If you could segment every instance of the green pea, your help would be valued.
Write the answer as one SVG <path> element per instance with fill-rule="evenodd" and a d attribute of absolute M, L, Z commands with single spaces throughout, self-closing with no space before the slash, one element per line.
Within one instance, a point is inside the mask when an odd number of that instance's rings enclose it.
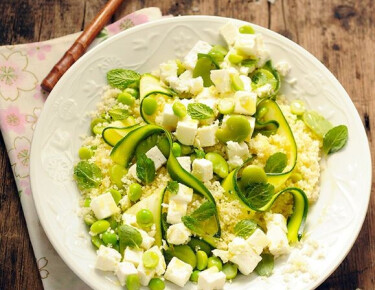
<path fill-rule="evenodd" d="M 185 156 L 193 152 L 193 148 L 187 145 L 180 144 L 181 148 L 181 155 L 184 156 Z"/>
<path fill-rule="evenodd" d="M 218 109 L 221 114 L 229 114 L 233 113 L 235 106 L 234 101 L 232 99 L 228 98 L 225 98 L 220 100 L 218 105 Z"/>
<path fill-rule="evenodd" d="M 170 149 L 169 141 L 167 137 L 166 136 L 162 136 L 164 137 L 160 138 L 157 144 L 158 149 L 159 149 L 166 158 L 168 158 Z"/>
<path fill-rule="evenodd" d="M 203 270 L 207 267 L 208 261 L 208 257 L 206 253 L 206 252 L 200 250 L 196 252 L 197 262 L 197 269 L 199 270 Z"/>
<path fill-rule="evenodd" d="M 227 280 L 231 280 L 235 278 L 237 275 L 238 269 L 237 265 L 230 263 L 228 263 L 224 265 L 222 270 L 225 275 Z"/>
<path fill-rule="evenodd" d="M 89 159 L 94 155 L 93 151 L 89 148 L 85 147 L 81 147 L 78 152 L 79 158 L 83 160 L 85 160 Z"/>
<path fill-rule="evenodd" d="M 155 98 L 151 96 L 144 99 L 142 105 L 143 111 L 148 115 L 152 115 L 156 112 L 157 108 L 157 102 Z"/>
<path fill-rule="evenodd" d="M 136 215 L 137 223 L 142 226 L 149 226 L 154 222 L 154 218 L 152 212 L 148 209 L 142 209 L 138 211 Z"/>
<path fill-rule="evenodd" d="M 92 236 L 91 239 L 92 244 L 97 248 L 98 248 L 102 245 L 104 245 L 103 241 L 97 236 Z"/>
<path fill-rule="evenodd" d="M 180 102 L 177 101 L 173 104 L 172 109 L 173 111 L 176 116 L 180 118 L 184 118 L 187 114 L 187 110 L 185 106 L 185 105 Z"/>
<path fill-rule="evenodd" d="M 124 167 L 118 164 L 115 164 L 111 166 L 110 171 L 110 178 L 111 182 L 117 186 L 118 188 L 122 188 L 123 187 L 123 183 L 121 180 L 127 173 L 127 169 Z"/>
<path fill-rule="evenodd" d="M 228 56 L 228 60 L 233 64 L 238 64 L 242 62 L 243 58 L 243 57 L 237 54 L 231 54 Z"/>
<path fill-rule="evenodd" d="M 144 266 L 149 269 L 153 269 L 157 266 L 159 262 L 159 258 L 158 254 L 152 251 L 147 251 L 143 254 L 142 259 L 142 261 Z"/>
<path fill-rule="evenodd" d="M 97 219 L 91 214 L 86 214 L 84 217 L 84 221 L 87 226 L 91 226 L 93 223 L 97 221 Z"/>
<path fill-rule="evenodd" d="M 222 142 L 225 143 L 228 141 L 242 142 L 243 141 L 249 136 L 251 129 L 250 124 L 247 118 L 241 115 L 233 115 L 228 118 L 223 127 L 218 129 L 216 133 L 216 137 Z"/>
<path fill-rule="evenodd" d="M 200 272 L 199 270 L 194 270 L 191 275 L 190 277 L 190 281 L 197 283 L 198 281 L 199 276 Z"/>
<path fill-rule="evenodd" d="M 206 159 L 212 162 L 213 166 L 213 169 L 214 173 L 218 175 L 219 177 L 224 178 L 228 175 L 229 171 L 229 168 L 227 163 L 225 159 L 219 154 L 215 152 L 210 152 L 205 155 L 205 159 Z"/>
<path fill-rule="evenodd" d="M 208 54 L 217 62 L 221 62 L 223 61 L 225 56 L 228 52 L 228 50 L 224 47 L 220 45 L 216 45 L 212 47 L 212 48 Z"/>
<path fill-rule="evenodd" d="M 306 109 L 305 110 L 305 105 L 303 101 L 299 100 L 295 100 L 290 103 L 291 112 L 294 114 L 298 116 L 299 116 L 303 115 Z"/>
<path fill-rule="evenodd" d="M 172 152 L 175 157 L 180 157 L 182 152 L 182 150 L 180 144 L 176 143 L 177 142 L 173 142 L 172 147 Z"/>
<path fill-rule="evenodd" d="M 231 80 L 231 85 L 233 90 L 236 91 L 240 91 L 244 90 L 244 86 L 242 81 L 240 77 L 238 76 L 240 75 L 235 74 L 230 76 Z"/>
<path fill-rule="evenodd" d="M 99 234 L 104 232 L 110 227 L 110 223 L 108 221 L 104 220 L 98 220 L 91 225 L 90 230 L 91 232 L 95 234 Z"/>
<path fill-rule="evenodd" d="M 118 102 L 126 105 L 131 106 L 134 104 L 135 100 L 135 98 L 129 93 L 124 91 L 124 92 L 119 93 L 117 97 Z"/>
<path fill-rule="evenodd" d="M 121 193 L 117 190 L 113 189 L 110 189 L 110 192 L 116 204 L 118 204 L 122 197 Z"/>
<path fill-rule="evenodd" d="M 84 203 L 84 207 L 90 207 L 91 202 L 91 198 L 85 198 Z"/>
<path fill-rule="evenodd" d="M 242 186 L 246 187 L 253 183 L 266 183 L 267 181 L 267 176 L 263 168 L 255 165 L 249 165 L 243 169 L 241 178 L 241 182 Z"/>
<path fill-rule="evenodd" d="M 139 290 L 140 288 L 140 280 L 138 274 L 131 274 L 126 277 L 126 286 L 128 290 Z"/>
<path fill-rule="evenodd" d="M 243 25 L 245 26 L 241 26 L 239 29 L 239 32 L 243 34 L 254 34 L 255 32 L 253 28 L 249 25 Z"/>
<path fill-rule="evenodd" d="M 222 263 L 222 261 L 217 257 L 213 256 L 209 258 L 208 259 L 207 268 L 209 268 L 215 266 L 220 270 L 218 271 L 221 271 L 223 266 Z"/>
<path fill-rule="evenodd" d="M 123 91 L 131 95 L 136 99 L 140 98 L 139 97 L 139 91 L 133 88 L 127 88 Z"/>
<path fill-rule="evenodd" d="M 102 240 L 107 247 L 108 244 L 115 245 L 117 242 L 117 235 L 115 233 L 105 232 L 102 235 Z"/>
<path fill-rule="evenodd" d="M 165 288 L 165 282 L 159 278 L 152 278 L 149 283 L 148 288 L 149 286 L 150 290 L 164 290 Z"/>
<path fill-rule="evenodd" d="M 136 183 L 132 183 L 129 187 L 128 192 L 128 197 L 130 201 L 135 202 L 140 199 L 140 198 L 142 194 L 142 188 L 140 184 Z"/>

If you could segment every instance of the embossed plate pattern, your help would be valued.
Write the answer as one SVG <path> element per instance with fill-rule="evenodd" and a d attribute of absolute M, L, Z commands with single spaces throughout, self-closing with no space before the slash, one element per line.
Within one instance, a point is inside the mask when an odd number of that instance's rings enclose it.
<path fill-rule="evenodd" d="M 187 16 L 156 21 L 130 29 L 102 43 L 84 56 L 64 75 L 50 95 L 39 119 L 32 144 L 31 159 L 31 180 L 33 195 L 40 220 L 51 242 L 59 254 L 74 272 L 91 287 L 97 289 L 121 289 L 113 275 L 95 270 L 94 266 L 96 254 L 81 218 L 77 217 L 79 193 L 72 178 L 74 164 L 78 158 L 76 153 L 81 143 L 80 135 L 88 133 L 90 120 L 86 113 L 95 109 L 95 105 L 100 99 L 102 88 L 106 83 L 105 73 L 111 68 L 124 67 L 144 72 L 154 69 L 162 62 L 186 54 L 196 41 L 201 39 L 211 43 L 223 43 L 217 29 L 227 22 L 227 18 L 204 16 Z M 231 289 L 281 289 L 285 288 L 302 289 L 314 288 L 327 278 L 342 261 L 352 246 L 361 228 L 367 209 L 370 194 L 371 180 L 371 165 L 369 148 L 365 132 L 359 116 L 347 93 L 330 72 L 314 57 L 295 43 L 267 29 L 254 25 L 255 29 L 263 34 L 274 61 L 286 60 L 293 66 L 288 80 L 296 78 L 298 82 L 292 85 L 286 81 L 282 91 L 291 99 L 298 97 L 304 99 L 309 106 L 325 115 L 335 124 L 346 124 L 349 129 L 349 141 L 344 150 L 331 156 L 325 163 L 321 179 L 321 197 L 311 209 L 307 223 L 307 238 L 319 242 L 319 248 L 315 249 L 313 243 L 307 242 L 303 248 L 294 250 L 291 255 L 278 261 L 273 275 L 268 280 L 254 275 L 237 277 L 232 283 L 225 286 Z M 168 282 L 168 289 L 180 289 Z M 299 270 L 295 273 L 293 266 L 299 264 Z M 194 289 L 193 284 L 189 284 L 188 288 Z"/>

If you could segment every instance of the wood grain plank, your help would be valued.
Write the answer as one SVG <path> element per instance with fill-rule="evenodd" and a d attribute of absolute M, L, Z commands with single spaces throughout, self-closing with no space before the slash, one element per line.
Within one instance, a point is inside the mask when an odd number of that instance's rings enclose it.
<path fill-rule="evenodd" d="M 373 85 L 375 81 L 375 18 L 375 0 L 331 0 L 327 1 L 305 0 L 276 0 L 274 5 L 265 0 L 186 0 L 180 1 L 166 0 L 162 1 L 148 0 L 130 1 L 126 0 L 113 19 L 117 19 L 143 7 L 159 6 L 164 14 L 183 15 L 205 14 L 232 17 L 249 21 L 272 29 L 295 41 L 312 53 L 327 66 L 343 85 L 351 97 L 362 118 L 370 143 L 371 149 L 374 149 L 375 107 L 373 95 Z M 0 44 L 21 43 L 48 39 L 79 31 L 89 23 L 106 0 L 0 0 Z M 2 139 L 0 141 L 0 289 L 42 289 L 38 270 L 33 254 L 13 177 Z M 318 289 L 375 289 L 374 277 L 375 267 L 375 195 L 373 190 L 369 208 L 363 227 L 353 248 L 347 257 L 335 272 L 321 285 Z"/>

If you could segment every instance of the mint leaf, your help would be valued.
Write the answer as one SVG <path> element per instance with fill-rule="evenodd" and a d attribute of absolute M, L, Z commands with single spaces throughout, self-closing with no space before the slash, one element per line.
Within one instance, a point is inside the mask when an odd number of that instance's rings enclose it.
<path fill-rule="evenodd" d="M 208 201 L 206 201 L 190 215 L 190 216 L 198 221 L 202 221 L 206 220 L 212 216 L 216 214 L 216 207 L 212 202 Z"/>
<path fill-rule="evenodd" d="M 116 108 L 108 111 L 108 113 L 111 117 L 112 119 L 116 121 L 117 120 L 123 120 L 129 117 L 129 112 L 125 109 Z"/>
<path fill-rule="evenodd" d="M 74 177 L 77 183 L 78 188 L 81 190 L 98 187 L 101 183 L 102 179 L 102 175 L 101 171 L 99 167 L 93 163 L 89 163 L 88 161 L 80 161 L 74 168 Z"/>
<path fill-rule="evenodd" d="M 168 181 L 167 189 L 169 192 L 169 193 L 173 194 L 177 194 L 179 189 L 179 185 L 177 181 L 170 181 L 169 183 Z"/>
<path fill-rule="evenodd" d="M 245 192 L 245 196 L 248 202 L 254 207 L 259 209 L 266 205 L 271 199 L 273 195 L 275 190 L 274 186 L 268 183 L 252 183 L 246 188 Z"/>
<path fill-rule="evenodd" d="M 135 228 L 128 225 L 122 225 L 117 228 L 119 239 L 120 253 L 122 254 L 126 247 L 137 247 L 141 245 L 142 241 L 143 241 L 142 236 L 139 231 Z"/>
<path fill-rule="evenodd" d="M 287 155 L 281 152 L 277 152 L 269 157 L 267 161 L 264 169 L 266 173 L 282 173 L 285 168 L 287 165 Z"/>
<path fill-rule="evenodd" d="M 214 115 L 214 113 L 212 109 L 206 105 L 201 103 L 190 103 L 192 104 L 188 104 L 188 106 L 187 110 L 192 119 L 201 120 L 212 118 Z"/>
<path fill-rule="evenodd" d="M 247 239 L 255 230 L 258 226 L 257 223 L 250 219 L 246 219 L 239 222 L 238 222 L 234 228 L 235 235 L 242 238 Z"/>
<path fill-rule="evenodd" d="M 139 179 L 145 183 L 147 184 L 152 182 L 155 178 L 156 175 L 154 162 L 143 153 L 138 156 L 136 166 L 136 173 Z"/>
<path fill-rule="evenodd" d="M 270 254 L 263 254 L 261 255 L 262 259 L 258 264 L 255 269 L 255 272 L 260 276 L 267 276 L 267 277 L 271 275 L 274 267 L 274 256 Z"/>
<path fill-rule="evenodd" d="M 306 111 L 303 116 L 303 120 L 307 127 L 308 127 L 318 136 L 322 138 L 333 126 L 332 125 L 329 121 L 315 111 Z"/>
<path fill-rule="evenodd" d="M 324 153 L 328 155 L 329 154 L 334 153 L 340 150 L 344 147 L 347 142 L 348 138 L 348 130 L 347 126 L 343 125 L 339 125 L 331 129 L 324 135 L 323 142 L 323 149 Z"/>
<path fill-rule="evenodd" d="M 121 89 L 122 90 L 128 87 L 129 85 L 139 81 L 140 79 L 140 74 L 134 71 L 125 69 L 114 69 L 107 72 L 107 78 L 108 84 L 115 88 Z"/>
<path fill-rule="evenodd" d="M 183 216 L 181 219 L 185 226 L 193 232 L 199 235 L 203 235 L 205 234 L 203 230 L 199 221 L 194 218 L 190 216 Z"/>

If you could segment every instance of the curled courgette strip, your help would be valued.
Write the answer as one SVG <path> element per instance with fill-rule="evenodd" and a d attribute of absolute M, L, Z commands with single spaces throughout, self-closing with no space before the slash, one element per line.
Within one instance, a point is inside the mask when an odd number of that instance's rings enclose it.
<path fill-rule="evenodd" d="M 292 243 L 300 240 L 302 236 L 304 229 L 305 222 L 308 211 L 308 200 L 305 193 L 301 189 L 292 187 L 284 189 L 273 195 L 271 199 L 263 206 L 259 208 L 250 203 L 241 189 L 238 183 L 238 173 L 244 166 L 239 167 L 231 172 L 222 183 L 222 185 L 228 195 L 239 200 L 245 206 L 254 211 L 263 212 L 269 210 L 274 203 L 282 194 L 287 193 L 291 193 L 294 199 L 293 212 L 289 218 L 287 223 L 288 231 L 288 239 L 290 243 Z"/>
<path fill-rule="evenodd" d="M 275 101 L 267 99 L 260 102 L 257 106 L 257 112 L 263 111 L 264 113 L 261 117 L 256 120 L 258 126 L 257 131 L 262 134 L 262 130 L 266 130 L 266 132 L 272 131 L 276 132 L 280 135 L 284 136 L 289 146 L 287 153 L 287 158 L 288 162 L 287 167 L 287 171 L 280 173 L 267 173 L 268 178 L 268 182 L 274 186 L 276 190 L 280 188 L 290 176 L 296 164 L 297 158 L 297 148 L 295 140 L 292 132 L 287 121 L 284 116 L 281 110 Z"/>
<path fill-rule="evenodd" d="M 113 147 L 114 146 L 124 137 L 131 131 L 139 127 L 139 123 L 134 125 L 125 127 L 107 127 L 103 130 L 102 135 L 104 141 L 109 145 Z"/>
<path fill-rule="evenodd" d="M 171 134 L 168 130 L 156 125 L 149 124 L 138 128 L 132 131 L 119 141 L 112 150 L 110 156 L 114 162 L 127 168 L 134 155 L 137 145 L 143 140 L 151 135 L 158 133 L 165 133 L 169 143 L 169 154 L 167 164 L 167 169 L 172 179 L 192 188 L 195 192 L 203 196 L 214 204 L 216 205 L 215 199 L 210 192 L 201 181 L 198 180 L 195 176 L 183 169 L 172 152 L 172 139 Z M 214 236 L 218 238 L 221 234 L 219 219 L 217 213 L 215 214 L 217 230 Z"/>

